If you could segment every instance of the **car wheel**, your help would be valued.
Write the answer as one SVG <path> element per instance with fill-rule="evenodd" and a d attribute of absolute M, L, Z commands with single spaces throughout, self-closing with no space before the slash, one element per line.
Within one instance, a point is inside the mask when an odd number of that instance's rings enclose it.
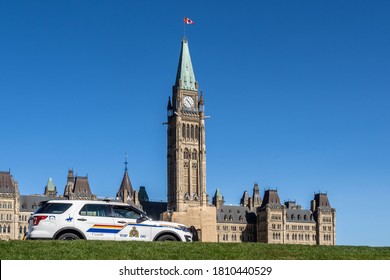
<path fill-rule="evenodd" d="M 58 238 L 58 240 L 77 240 L 81 238 L 77 235 L 73 233 L 63 233 L 65 234 L 61 234 Z"/>
<path fill-rule="evenodd" d="M 174 236 L 170 235 L 164 235 L 160 236 L 157 240 L 158 241 L 177 241 L 177 240 Z"/>

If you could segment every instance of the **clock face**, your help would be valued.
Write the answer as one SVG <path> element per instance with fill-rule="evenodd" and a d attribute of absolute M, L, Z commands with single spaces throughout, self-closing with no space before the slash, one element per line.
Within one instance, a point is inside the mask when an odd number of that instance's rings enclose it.
<path fill-rule="evenodd" d="M 194 106 L 194 102 L 193 98 L 189 96 L 185 96 L 184 99 L 184 107 L 189 108 L 193 108 Z"/>

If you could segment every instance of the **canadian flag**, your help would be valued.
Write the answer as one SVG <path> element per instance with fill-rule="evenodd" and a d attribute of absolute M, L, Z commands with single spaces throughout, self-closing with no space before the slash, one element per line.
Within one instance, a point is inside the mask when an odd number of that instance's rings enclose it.
<path fill-rule="evenodd" d="M 190 19 L 186 17 L 184 17 L 184 23 L 187 24 L 194 24 L 194 22 Z"/>

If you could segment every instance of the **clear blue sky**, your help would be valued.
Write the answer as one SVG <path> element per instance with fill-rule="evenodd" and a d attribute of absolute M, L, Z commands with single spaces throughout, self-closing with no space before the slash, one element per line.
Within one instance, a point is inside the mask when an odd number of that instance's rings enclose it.
<path fill-rule="evenodd" d="M 228 204 L 238 204 L 244 190 L 252 192 L 253 182 L 258 181 L 262 195 L 265 188 L 277 188 L 282 201 L 290 199 L 308 209 L 315 192 L 328 192 L 331 206 L 337 208 L 337 244 L 390 246 L 390 219 L 388 215 L 390 192 L 390 1 L 286 1 L 22 1 L 0 0 L 0 115 L 1 121 L 0 170 L 9 170 L 19 183 L 21 194 L 43 193 L 48 178 L 52 177 L 60 194 L 64 190 L 68 168 L 73 168 L 78 175 L 88 175 L 92 191 L 100 197 L 113 197 L 118 189 L 124 172 L 124 153 L 129 155 L 129 174 L 134 188 L 145 185 L 152 200 L 166 200 L 166 125 L 166 106 L 175 79 L 183 30 L 183 17 L 190 17 L 196 23 L 186 28 L 195 74 L 205 98 L 207 115 L 211 116 L 206 125 L 207 161 L 207 190 L 211 198 L 218 186 Z"/>

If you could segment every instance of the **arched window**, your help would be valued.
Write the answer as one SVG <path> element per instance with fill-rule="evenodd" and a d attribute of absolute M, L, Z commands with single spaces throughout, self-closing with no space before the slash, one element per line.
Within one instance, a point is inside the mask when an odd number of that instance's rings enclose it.
<path fill-rule="evenodd" d="M 190 128 L 189 124 L 187 124 L 187 128 L 186 131 L 187 129 L 186 133 L 186 137 L 189 138 L 190 138 Z"/>
<path fill-rule="evenodd" d="M 298 213 L 298 220 L 301 220 L 301 217 Z"/>
<path fill-rule="evenodd" d="M 5 225 L 3 227 L 3 233 L 6 233 L 7 229 Z"/>
<path fill-rule="evenodd" d="M 189 159 L 189 153 L 188 149 L 185 149 L 184 152 L 184 159 Z"/>
<path fill-rule="evenodd" d="M 195 135 L 195 130 L 194 125 L 191 125 L 191 139 L 194 139 Z"/>
<path fill-rule="evenodd" d="M 194 149 L 192 152 L 192 158 L 193 160 L 197 160 L 197 151 Z"/>
<path fill-rule="evenodd" d="M 294 220 L 294 214 L 291 214 L 291 220 Z"/>
<path fill-rule="evenodd" d="M 227 215 L 225 215 L 224 218 L 225 221 L 229 220 L 227 219 Z"/>
<path fill-rule="evenodd" d="M 229 217 L 229 221 L 232 221 L 233 219 L 231 215 Z"/>
<path fill-rule="evenodd" d="M 198 140 L 199 140 L 199 128 L 196 124 L 195 131 L 195 139 Z"/>
<path fill-rule="evenodd" d="M 186 138 L 186 127 L 184 123 L 182 126 L 182 137 L 185 138 Z"/>
<path fill-rule="evenodd" d="M 21 225 L 19 229 L 19 234 L 22 234 L 23 229 Z"/>
<path fill-rule="evenodd" d="M 304 219 L 306 222 L 307 218 L 307 215 L 304 215 Z"/>

